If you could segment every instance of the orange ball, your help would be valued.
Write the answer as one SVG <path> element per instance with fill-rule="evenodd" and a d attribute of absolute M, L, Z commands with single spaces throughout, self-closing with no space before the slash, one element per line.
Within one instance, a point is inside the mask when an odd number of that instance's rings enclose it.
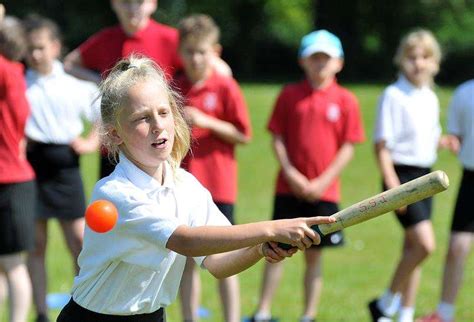
<path fill-rule="evenodd" d="M 86 222 L 90 229 L 98 233 L 104 233 L 110 231 L 115 225 L 117 221 L 118 217 L 118 210 L 112 202 L 105 200 L 98 200 L 93 202 L 88 206 L 86 210 L 85 217 Z"/>

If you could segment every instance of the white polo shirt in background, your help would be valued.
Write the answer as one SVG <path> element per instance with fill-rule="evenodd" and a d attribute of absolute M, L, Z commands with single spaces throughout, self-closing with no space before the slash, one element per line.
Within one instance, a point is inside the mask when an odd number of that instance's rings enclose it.
<path fill-rule="evenodd" d="M 98 120 L 100 115 L 99 108 L 100 104 L 98 87 L 93 83 L 80 80 L 68 74 L 64 71 L 62 63 L 55 61 L 51 73 L 47 75 L 42 75 L 31 69 L 27 70 L 26 74 L 27 90 L 26 94 L 31 108 L 31 114 L 27 122 L 25 131 L 27 137 L 37 142 L 57 144 L 68 144 L 81 135 L 84 129 L 84 120 L 91 122 Z"/>
<path fill-rule="evenodd" d="M 85 308 L 98 313 L 118 315 L 125 315 L 150 313 L 168 305 L 176 298 L 185 264 L 186 257 L 166 248 L 167 241 L 179 225 L 196 226 L 210 225 L 217 226 L 231 225 L 226 217 L 219 211 L 210 194 L 191 174 L 179 168 L 174 175 L 170 165 L 166 162 L 164 184 L 162 185 L 137 167 L 121 154 L 119 163 L 111 175 L 99 181 L 94 188 L 92 200 L 105 199 L 114 203 L 119 213 L 119 218 L 115 227 L 109 232 L 101 234 L 92 231 L 86 226 L 83 248 L 78 260 L 80 271 L 74 282 L 72 294 L 74 301 Z M 193 258 L 198 265 L 202 265 L 204 257 Z"/>
<path fill-rule="evenodd" d="M 374 133 L 374 141 L 379 142 L 384 140 L 390 152 L 394 164 L 414 166 L 425 168 L 431 167 L 436 160 L 437 154 L 438 143 L 441 133 L 441 127 L 439 121 L 439 102 L 437 96 L 430 87 L 426 86 L 419 88 L 412 85 L 404 76 L 400 76 L 397 82 L 387 87 L 379 100 L 377 111 L 377 115 Z"/>
<path fill-rule="evenodd" d="M 450 104 L 448 112 L 448 118 L 447 129 L 448 133 L 461 137 L 462 141 L 461 149 L 458 156 L 464 167 L 469 170 L 474 171 L 474 80 L 470 80 L 462 84 L 456 89 Z"/>

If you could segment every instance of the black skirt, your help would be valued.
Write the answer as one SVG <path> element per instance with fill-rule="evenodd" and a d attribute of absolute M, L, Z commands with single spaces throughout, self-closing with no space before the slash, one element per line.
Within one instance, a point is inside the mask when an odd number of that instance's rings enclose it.
<path fill-rule="evenodd" d="M 79 305 L 71 299 L 68 304 L 64 307 L 57 318 L 57 322 L 166 322 L 166 317 L 165 310 L 161 308 L 153 313 L 124 316 L 120 315 L 112 315 L 97 313 L 84 308 Z"/>
<path fill-rule="evenodd" d="M 28 182 L 4 184 L 0 184 L 0 255 L 12 254 L 33 249 L 34 245 L 34 227 L 35 221 L 34 217 L 36 193 L 35 184 L 33 180 Z"/>
<path fill-rule="evenodd" d="M 28 145 L 27 154 L 28 160 L 35 171 L 38 194 L 38 200 L 36 214 L 38 218 L 76 219 L 84 216 L 85 208 L 85 198 L 83 185 L 79 165 L 79 157 L 69 145 L 46 144 L 28 141 Z"/>

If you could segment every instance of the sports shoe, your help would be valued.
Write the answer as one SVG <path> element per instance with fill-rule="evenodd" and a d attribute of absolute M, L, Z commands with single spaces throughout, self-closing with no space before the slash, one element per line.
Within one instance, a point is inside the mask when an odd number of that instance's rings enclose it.
<path fill-rule="evenodd" d="M 429 314 L 415 320 L 415 322 L 454 322 L 454 320 L 443 320 L 437 312 L 436 312 Z"/>
<path fill-rule="evenodd" d="M 373 322 L 390 322 L 394 320 L 388 316 L 384 315 L 382 311 L 378 308 L 377 303 L 377 299 L 373 299 L 368 305 L 369 310 L 371 315 L 372 321 Z"/>
<path fill-rule="evenodd" d="M 251 322 L 278 322 L 278 319 L 271 317 L 269 319 L 265 319 L 255 318 L 255 316 L 251 316 L 248 321 Z"/>

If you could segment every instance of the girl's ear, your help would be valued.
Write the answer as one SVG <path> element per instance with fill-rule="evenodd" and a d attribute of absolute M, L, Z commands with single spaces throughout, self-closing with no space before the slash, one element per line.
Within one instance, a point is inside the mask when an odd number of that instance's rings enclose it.
<path fill-rule="evenodd" d="M 116 127 L 112 126 L 110 126 L 108 132 L 107 132 L 111 139 L 113 143 L 117 145 L 117 146 L 123 143 L 123 140 L 121 136 Z"/>

